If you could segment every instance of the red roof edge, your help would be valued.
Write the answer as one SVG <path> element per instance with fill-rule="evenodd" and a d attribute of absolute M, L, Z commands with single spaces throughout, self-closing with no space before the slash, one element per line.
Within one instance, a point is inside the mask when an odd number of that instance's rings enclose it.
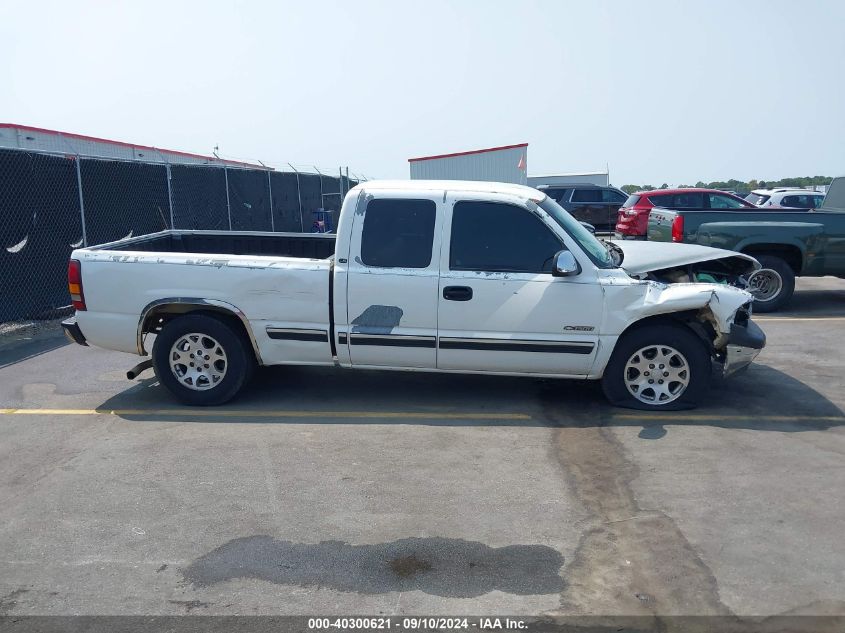
<path fill-rule="evenodd" d="M 528 146 L 528 143 L 522 143 L 518 144 L 482 149 L 437 155 L 413 158 L 409 158 L 407 162 L 412 162 L 462 156 L 484 153 L 519 148 L 524 148 Z"/>
<path fill-rule="evenodd" d="M 175 150 L 166 149 L 91 136 L 17 124 L 9 123 L 0 123 L 0 128 L 10 128 L 49 134 L 88 141 L 105 143 L 130 148 L 151 151 L 165 152 L 176 155 L 194 158 L 209 160 L 215 162 L 238 165 L 267 170 L 268 168 L 262 165 L 239 161 Z"/>

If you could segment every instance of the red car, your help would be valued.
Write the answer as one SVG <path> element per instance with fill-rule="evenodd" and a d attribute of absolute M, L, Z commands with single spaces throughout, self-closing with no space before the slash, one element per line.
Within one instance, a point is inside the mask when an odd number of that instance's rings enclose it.
<path fill-rule="evenodd" d="M 630 195 L 619 210 L 615 230 L 617 234 L 625 238 L 646 239 L 649 212 L 654 206 L 673 209 L 717 210 L 734 209 L 757 209 L 754 205 L 737 196 L 719 190 L 695 188 L 683 188 L 681 189 L 665 189 L 637 192 Z"/>

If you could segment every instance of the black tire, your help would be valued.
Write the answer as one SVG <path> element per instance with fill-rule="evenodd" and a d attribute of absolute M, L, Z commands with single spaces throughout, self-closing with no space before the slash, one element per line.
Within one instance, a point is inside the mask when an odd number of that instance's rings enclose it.
<path fill-rule="evenodd" d="M 755 258 L 761 263 L 761 271 L 771 271 L 781 278 L 781 284 L 780 291 L 773 296 L 766 300 L 754 300 L 753 307 L 754 312 L 763 313 L 772 312 L 777 310 L 787 303 L 791 298 L 794 292 L 795 282 L 795 276 L 794 272 L 787 262 L 779 257 L 770 255 L 760 255 Z"/>
<path fill-rule="evenodd" d="M 212 406 L 222 404 L 234 398 L 251 378 L 256 364 L 254 354 L 250 344 L 245 337 L 222 319 L 206 314 L 189 314 L 177 318 L 167 323 L 156 338 L 152 354 L 153 366 L 159 380 L 177 399 L 186 404 L 197 406 Z M 182 338 L 193 333 L 205 335 L 218 343 L 225 355 L 225 372 L 220 382 L 203 390 L 195 390 L 183 384 L 177 377 L 171 367 L 170 356 L 173 346 Z M 202 384 L 208 384 L 208 380 L 202 380 Z"/>
<path fill-rule="evenodd" d="M 705 344 L 695 333 L 684 325 L 666 322 L 637 327 L 624 334 L 617 343 L 602 378 L 602 387 L 606 397 L 614 406 L 654 411 L 667 411 L 694 408 L 708 391 L 712 368 L 710 353 Z M 635 353 L 650 346 L 664 346 L 674 348 L 686 362 L 688 384 L 674 400 L 665 402 L 643 402 L 632 394 L 626 385 L 626 366 Z M 643 397 L 647 396 L 647 385 L 643 390 Z"/>

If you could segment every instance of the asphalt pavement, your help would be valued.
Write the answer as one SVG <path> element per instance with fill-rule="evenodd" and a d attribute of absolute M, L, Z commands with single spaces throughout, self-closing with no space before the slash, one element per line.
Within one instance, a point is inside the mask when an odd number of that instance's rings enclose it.
<path fill-rule="evenodd" d="M 243 397 L 219 409 L 189 409 L 174 402 L 149 372 L 133 382 L 124 377 L 138 357 L 66 344 L 57 332 L 0 344 L 0 614 L 481 614 L 777 615 L 845 613 L 845 371 L 845 280 L 803 280 L 789 310 L 757 319 L 768 335 L 768 346 L 746 374 L 714 385 L 707 402 L 694 411 L 654 414 L 609 407 L 596 383 L 397 372 L 356 372 L 326 368 L 271 368 L 262 370 Z"/>

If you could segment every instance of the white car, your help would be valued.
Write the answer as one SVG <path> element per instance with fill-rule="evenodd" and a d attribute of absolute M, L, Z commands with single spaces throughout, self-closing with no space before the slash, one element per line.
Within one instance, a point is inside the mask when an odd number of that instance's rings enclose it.
<path fill-rule="evenodd" d="M 336 236 L 305 234 L 167 231 L 73 251 L 69 269 L 69 288 L 77 315 L 64 323 L 66 334 L 76 342 L 145 356 L 149 335 L 156 334 L 151 358 L 129 371 L 130 378 L 152 365 L 160 382 L 186 404 L 217 405 L 237 395 L 257 365 L 334 365 L 355 368 L 601 379 L 607 398 L 619 405 L 661 410 L 692 406 L 705 396 L 714 360 L 727 376 L 749 365 L 766 343 L 761 329 L 750 320 L 752 296 L 738 286 L 760 266 L 751 256 L 697 245 L 601 242 L 545 193 L 519 185 L 480 182 L 370 181 L 353 188 L 344 199 Z M 714 283 L 689 283 L 703 275 Z"/>
<path fill-rule="evenodd" d="M 753 191 L 744 199 L 758 207 L 768 207 L 798 209 L 814 209 L 820 207 L 825 197 L 823 193 L 803 189 L 789 188 L 778 188 L 776 189 L 759 189 Z"/>

